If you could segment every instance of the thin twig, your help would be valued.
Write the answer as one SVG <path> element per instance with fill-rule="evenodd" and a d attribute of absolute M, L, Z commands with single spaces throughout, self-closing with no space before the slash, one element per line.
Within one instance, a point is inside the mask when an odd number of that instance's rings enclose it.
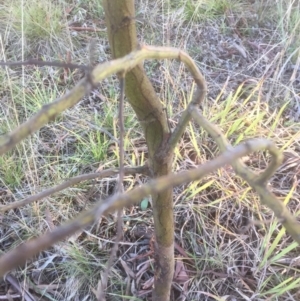
<path fill-rule="evenodd" d="M 125 82 L 124 77 L 125 79 L 125 73 L 124 73 L 119 76 L 120 85 L 120 91 L 119 112 L 118 116 L 119 122 L 119 129 L 120 133 L 119 146 L 119 176 L 118 189 L 118 193 L 123 193 L 124 189 L 123 183 L 124 175 L 124 138 L 125 134 L 124 119 L 124 108 Z"/>
<path fill-rule="evenodd" d="M 73 26 L 69 26 L 69 30 L 80 31 L 96 32 L 106 31 L 106 29 L 102 29 L 91 27 L 85 27 Z"/>
<path fill-rule="evenodd" d="M 196 91 L 193 96 L 192 100 L 187 107 L 183 112 L 178 123 L 176 127 L 171 135 L 166 147 L 162 154 L 159 154 L 163 157 L 166 156 L 169 152 L 173 151 L 182 135 L 183 134 L 188 123 L 191 119 L 191 108 L 197 108 L 203 101 L 205 97 L 207 90 L 206 82 L 203 77 L 197 82 L 198 86 Z"/>
<path fill-rule="evenodd" d="M 119 76 L 120 89 L 119 112 L 118 116 L 120 137 L 119 140 L 119 177 L 117 187 L 117 193 L 121 195 L 124 191 L 123 181 L 124 179 L 124 134 L 125 130 L 124 125 L 124 79 L 125 75 L 124 73 Z M 115 241 L 113 246 L 111 252 L 106 268 L 101 279 L 101 291 L 99 292 L 98 299 L 100 301 L 105 301 L 105 293 L 107 286 L 108 278 L 110 275 L 111 268 L 118 249 L 119 243 L 123 234 L 122 231 L 122 209 L 119 209 L 117 213 L 117 233 Z"/>
<path fill-rule="evenodd" d="M 0 206 L 0 212 L 4 212 L 8 210 L 18 208 L 24 206 L 33 202 L 38 201 L 53 194 L 75 185 L 81 182 L 98 178 L 99 179 L 115 175 L 119 173 L 119 169 L 110 169 L 101 172 L 85 174 L 71 178 L 62 183 L 58 185 L 45 190 L 35 195 L 30 196 L 20 201 L 15 202 L 4 206 Z M 144 165 L 145 166 L 132 167 L 128 167 L 124 168 L 124 173 L 127 175 L 131 175 L 140 174 L 149 175 L 149 171 L 148 166 Z"/>
<path fill-rule="evenodd" d="M 58 61 L 44 61 L 33 59 L 31 59 L 26 61 L 22 61 L 8 62 L 0 61 L 0 66 L 14 67 L 21 66 L 25 66 L 32 65 L 42 67 L 44 66 L 57 67 L 72 69 L 90 70 L 88 69 L 91 68 L 87 65 L 74 64 L 70 63 L 66 63 Z"/>

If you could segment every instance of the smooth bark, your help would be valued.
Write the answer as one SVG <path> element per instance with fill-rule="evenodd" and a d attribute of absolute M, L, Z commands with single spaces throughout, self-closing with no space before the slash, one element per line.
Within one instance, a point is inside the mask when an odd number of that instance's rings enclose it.
<path fill-rule="evenodd" d="M 125 79 L 125 93 L 131 106 L 134 110 L 141 125 L 142 125 L 148 149 L 149 157 L 149 166 L 154 178 L 169 174 L 171 171 L 173 155 L 173 150 L 162 156 L 161 156 L 170 136 L 170 133 L 166 116 L 161 103 L 157 96 L 153 87 L 144 70 L 142 62 L 126 74 Z M 171 188 L 161 192 L 152 195 L 155 236 L 155 277 L 153 295 L 153 301 L 169 300 L 170 292 L 174 270 L 174 233 L 173 210 L 173 189 Z M 104 0 L 103 3 L 106 19 L 108 36 L 113 58 L 120 58 L 135 50 L 139 47 L 136 34 L 135 17 L 134 0 Z"/>

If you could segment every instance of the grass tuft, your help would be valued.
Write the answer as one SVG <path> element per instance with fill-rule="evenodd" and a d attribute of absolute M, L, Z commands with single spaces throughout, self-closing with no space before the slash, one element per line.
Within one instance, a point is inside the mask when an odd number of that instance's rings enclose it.
<path fill-rule="evenodd" d="M 211 1 L 207 0 L 189 0 L 185 1 L 182 1 L 181 5 L 184 5 L 184 11 L 185 17 L 187 21 L 198 22 L 205 21 L 209 19 L 213 19 L 224 16 L 227 11 L 236 10 L 240 7 L 239 1 L 221 0 L 215 0 Z"/>
<path fill-rule="evenodd" d="M 35 40 L 40 39 L 46 39 L 60 34 L 62 30 L 63 26 L 62 20 L 63 15 L 62 10 L 58 5 L 50 1 L 46 1 L 44 0 L 40 1 L 34 0 L 29 1 L 24 1 L 24 8 L 20 5 L 19 1 L 14 3 L 14 7 L 11 8 L 13 20 L 14 20 L 14 28 L 19 32 L 23 32 L 26 38 Z"/>

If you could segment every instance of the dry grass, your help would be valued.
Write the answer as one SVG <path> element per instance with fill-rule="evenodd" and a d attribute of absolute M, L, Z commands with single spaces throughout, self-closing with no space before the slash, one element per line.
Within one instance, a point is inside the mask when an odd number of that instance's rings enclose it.
<path fill-rule="evenodd" d="M 186 50 L 195 60 L 207 79 L 209 90 L 206 102 L 201 105 L 205 116 L 220 127 L 233 144 L 254 137 L 266 137 L 275 141 L 286 155 L 284 164 L 270 182 L 270 187 L 287 205 L 295 215 L 299 215 L 300 197 L 299 173 L 300 167 L 300 50 L 300 2 L 289 0 L 263 1 L 214 0 L 210 1 L 157 0 L 153 1 L 136 1 L 139 38 L 147 44 L 175 46 Z M 212 174 L 203 181 L 175 189 L 176 242 L 193 258 L 193 265 L 186 260 L 184 271 L 189 275 L 186 284 L 175 281 L 172 299 L 184 300 L 299 300 L 300 249 L 288 236 L 270 211 L 261 205 L 255 193 L 227 167 Z M 114 137 L 118 137 L 117 130 L 117 79 L 111 78 L 106 80 L 77 106 L 66 112 L 0 159 L 0 192 L 1 204 L 16 201 L 56 184 L 71 176 L 118 165 Z M 32 58 L 42 58 L 46 60 L 71 60 L 85 65 L 88 61 L 88 44 L 92 38 L 97 42 L 97 62 L 110 60 L 101 1 L 0 1 L 1 60 L 18 60 Z M 40 255 L 13 273 L 38 301 L 42 295 L 43 300 L 93 300 L 115 236 L 115 224 L 113 216 L 101 219 L 98 224 L 69 238 Z M 0 247 L 3 252 L 64 222 L 100 198 L 105 197 L 113 192 L 115 180 L 110 178 L 93 183 L 84 183 L 25 207 L 8 212 L 0 221 Z M 4 133 L 14 128 L 47 103 L 62 95 L 83 76 L 79 71 L 70 72 L 50 67 L 1 68 L 0 133 Z M 136 225 L 142 222 L 152 228 L 151 209 L 145 210 L 137 206 L 124 211 L 124 238 L 111 274 L 108 300 L 127 300 L 134 291 L 143 294 L 141 284 L 152 277 L 151 264 L 137 286 L 126 273 L 126 268 L 134 272 L 146 264 L 144 258 L 137 262 L 124 264 L 131 257 L 149 250 L 149 245 L 137 245 L 133 233 Z M 182 66 L 175 62 L 146 62 L 146 69 L 160 98 L 165 102 L 173 127 L 192 94 L 191 79 Z M 190 124 L 176 151 L 175 171 L 190 169 L 215 156 L 218 152 L 215 143 L 200 129 Z M 126 165 L 143 165 L 146 155 L 141 132 L 130 108 L 126 106 Z M 246 164 L 258 171 L 264 169 L 268 161 L 268 154 L 262 153 L 244 158 Z M 145 181 L 143 177 L 126 177 L 125 184 L 126 190 Z M 15 292 L 7 282 L 1 281 L 0 296 Z M 86 27 L 95 31 L 78 31 L 73 27 Z M 150 299 L 149 294 L 130 300 Z M 184 256 L 177 251 L 178 258 Z"/>

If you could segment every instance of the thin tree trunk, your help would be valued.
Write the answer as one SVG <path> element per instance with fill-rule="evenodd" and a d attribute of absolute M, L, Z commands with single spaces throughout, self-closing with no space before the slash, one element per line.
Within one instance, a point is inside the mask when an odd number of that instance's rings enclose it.
<path fill-rule="evenodd" d="M 164 157 L 160 155 L 170 135 L 167 119 L 161 103 L 157 96 L 151 83 L 146 75 L 142 63 L 126 74 L 125 81 L 125 93 L 129 102 L 134 110 L 141 125 L 142 125 L 149 153 L 149 166 L 153 177 L 157 177 L 169 174 L 171 171 L 173 156 L 173 152 Z M 153 295 L 153 301 L 165 301 L 170 299 L 170 292 L 174 270 L 174 233 L 173 210 L 173 191 L 170 189 L 163 192 L 152 196 L 155 234 L 155 277 Z M 105 12 L 108 36 L 113 58 L 120 58 L 138 48 L 138 44 L 136 32 L 135 17 L 134 0 L 103 0 L 103 4 Z"/>

